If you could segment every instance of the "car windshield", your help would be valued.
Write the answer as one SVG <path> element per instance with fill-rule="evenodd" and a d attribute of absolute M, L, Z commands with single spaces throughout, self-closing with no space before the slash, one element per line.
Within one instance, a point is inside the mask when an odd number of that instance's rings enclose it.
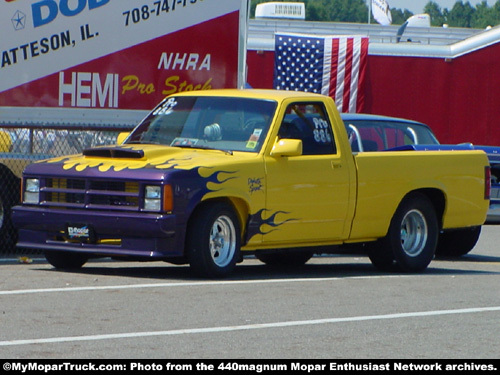
<path fill-rule="evenodd" d="M 379 151 L 407 145 L 422 144 L 440 144 L 430 129 L 426 126 L 417 123 L 389 121 L 355 120 L 345 122 L 346 127 L 350 143 L 353 151 Z"/>
<path fill-rule="evenodd" d="M 180 147 L 215 149 L 227 151 L 259 152 L 265 139 L 277 105 L 275 101 L 243 98 L 191 96 L 168 97 L 151 112 L 149 116 L 138 125 L 127 139 L 126 144 L 136 143 L 157 144 Z"/>

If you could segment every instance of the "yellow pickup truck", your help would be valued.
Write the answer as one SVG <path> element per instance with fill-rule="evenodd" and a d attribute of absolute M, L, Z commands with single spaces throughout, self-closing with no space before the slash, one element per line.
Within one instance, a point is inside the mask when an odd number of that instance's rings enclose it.
<path fill-rule="evenodd" d="M 466 243 L 473 248 L 477 239 L 478 230 L 485 220 L 489 203 L 489 161 L 483 151 L 404 151 L 352 152 L 345 126 L 331 98 L 315 94 L 268 90 L 209 90 L 178 94 L 166 98 L 118 145 L 86 149 L 83 154 L 41 161 L 28 166 L 23 173 L 22 204 L 13 208 L 13 221 L 19 229 L 19 247 L 44 249 L 47 260 L 56 268 L 79 268 L 91 257 L 125 257 L 144 260 L 162 260 L 178 264 L 188 263 L 200 276 L 215 277 L 228 275 L 245 254 L 253 254 L 266 264 L 304 264 L 316 253 L 331 253 L 343 248 L 365 249 L 373 264 L 380 269 L 397 268 L 403 271 L 416 272 L 426 269 L 433 258 L 442 236 L 447 235 L 444 244 Z"/>

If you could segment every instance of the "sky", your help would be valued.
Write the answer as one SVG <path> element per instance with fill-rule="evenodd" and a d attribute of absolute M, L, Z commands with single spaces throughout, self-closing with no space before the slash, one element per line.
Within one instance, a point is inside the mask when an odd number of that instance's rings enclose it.
<path fill-rule="evenodd" d="M 391 8 L 399 8 L 403 10 L 407 9 L 413 13 L 416 14 L 422 13 L 425 6 L 430 0 L 387 0 Z M 439 5 L 441 9 L 448 8 L 450 11 L 457 0 L 431 0 Z M 482 0 L 462 0 L 464 4 L 468 1 L 474 8 L 477 4 L 482 2 Z M 489 7 L 493 6 L 497 0 L 486 0 Z"/>

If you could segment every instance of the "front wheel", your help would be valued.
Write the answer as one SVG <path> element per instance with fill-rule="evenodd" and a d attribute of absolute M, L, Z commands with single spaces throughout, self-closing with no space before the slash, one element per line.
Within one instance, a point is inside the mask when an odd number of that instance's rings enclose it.
<path fill-rule="evenodd" d="M 86 255 L 78 253 L 62 251 L 46 251 L 45 254 L 46 260 L 54 267 L 58 269 L 79 269 L 88 261 L 88 257 Z"/>
<path fill-rule="evenodd" d="M 401 270 L 407 272 L 419 272 L 425 270 L 432 260 L 436 250 L 439 228 L 436 213 L 433 205 L 425 195 L 419 193 L 415 193 L 405 198 L 398 208 L 391 222 L 388 233 L 383 239 L 376 244 L 369 254 L 373 264 L 378 268 L 386 270 L 391 267 L 396 266 Z"/>
<path fill-rule="evenodd" d="M 17 230 L 15 229 L 11 220 L 12 207 L 20 202 L 20 187 L 20 180 L 14 177 L 9 173 L 2 169 L 0 169 L 0 252 L 11 253 L 15 252 L 15 247 L 17 240 Z"/>
<path fill-rule="evenodd" d="M 226 203 L 209 203 L 203 207 L 197 212 L 190 222 L 186 242 L 186 251 L 188 255 L 191 268 L 200 276 L 213 278 L 226 276 L 232 272 L 235 267 L 240 255 L 241 237 L 240 224 L 231 206 Z"/>

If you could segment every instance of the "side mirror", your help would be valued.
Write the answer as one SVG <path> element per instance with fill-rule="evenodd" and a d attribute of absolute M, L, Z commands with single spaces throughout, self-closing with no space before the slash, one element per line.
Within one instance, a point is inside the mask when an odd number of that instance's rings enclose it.
<path fill-rule="evenodd" d="M 117 138 L 117 145 L 121 145 L 130 134 L 130 132 L 120 132 Z"/>
<path fill-rule="evenodd" d="M 271 156 L 275 157 L 284 156 L 298 156 L 302 155 L 303 149 L 302 140 L 292 139 L 279 139 L 275 144 L 271 152 Z"/>

